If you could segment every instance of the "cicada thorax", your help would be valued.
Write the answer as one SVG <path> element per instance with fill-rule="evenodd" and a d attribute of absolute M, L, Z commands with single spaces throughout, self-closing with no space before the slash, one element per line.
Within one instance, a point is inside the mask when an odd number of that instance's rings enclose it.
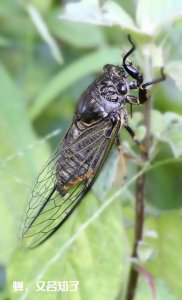
<path fill-rule="evenodd" d="M 120 77 L 114 78 L 114 75 L 109 73 L 105 71 L 105 72 L 98 77 L 88 88 L 85 93 L 81 97 L 77 106 L 76 113 L 79 119 L 84 122 L 88 124 L 92 124 L 106 117 L 111 113 L 121 110 L 124 106 L 126 101 L 126 96 L 118 92 L 118 87 L 122 81 Z"/>

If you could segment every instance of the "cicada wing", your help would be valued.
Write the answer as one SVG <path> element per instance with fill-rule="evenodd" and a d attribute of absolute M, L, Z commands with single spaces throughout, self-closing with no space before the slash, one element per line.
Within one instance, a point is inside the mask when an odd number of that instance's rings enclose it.
<path fill-rule="evenodd" d="M 28 205 L 23 221 L 22 237 L 28 247 L 33 248 L 39 245 L 49 238 L 67 219 L 89 191 L 95 180 L 113 144 L 120 127 L 120 119 L 113 125 L 108 118 L 106 118 L 94 124 L 82 131 L 80 135 L 75 137 L 71 143 L 66 140 L 61 144 L 40 173 L 33 188 L 31 196 L 29 200 Z"/>

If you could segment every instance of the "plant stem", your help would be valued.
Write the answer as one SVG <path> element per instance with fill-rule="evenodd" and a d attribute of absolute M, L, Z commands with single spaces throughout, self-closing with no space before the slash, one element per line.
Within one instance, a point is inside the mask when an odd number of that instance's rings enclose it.
<path fill-rule="evenodd" d="M 144 212 L 144 196 L 145 178 L 146 178 L 145 174 L 141 174 L 143 175 L 139 176 L 136 182 L 136 189 L 135 193 L 136 197 L 136 203 L 135 212 L 136 210 L 135 217 L 135 238 L 132 253 L 132 258 L 138 258 L 137 250 L 138 248 L 138 244 L 142 239 L 143 232 Z M 138 272 L 132 265 L 130 269 L 129 276 L 127 291 L 126 296 L 126 300 L 133 300 L 136 293 L 137 284 L 138 280 Z"/>
<path fill-rule="evenodd" d="M 146 174 L 144 173 L 136 179 L 135 197 L 136 201 L 135 208 L 135 234 L 132 255 L 131 255 L 133 259 L 138 259 L 138 247 L 139 243 L 142 239 L 143 235 L 144 213 L 144 195 L 146 178 Z M 135 269 L 133 263 L 130 268 L 127 288 L 125 300 L 133 300 L 136 294 L 138 280 L 139 274 L 137 270 Z M 148 156 L 150 145 L 150 140 L 151 116 L 152 102 L 150 98 L 149 98 L 147 102 L 145 103 L 144 114 L 144 122 L 146 129 L 146 135 L 144 140 L 144 144 L 146 151 L 146 152 Z M 148 58 L 150 56 L 146 55 L 145 58 L 145 74 L 144 74 L 147 81 L 150 80 L 151 76 L 150 71 L 150 62 Z M 146 158 L 141 152 L 141 157 L 144 161 Z M 142 167 L 138 167 L 138 172 L 140 172 Z"/>

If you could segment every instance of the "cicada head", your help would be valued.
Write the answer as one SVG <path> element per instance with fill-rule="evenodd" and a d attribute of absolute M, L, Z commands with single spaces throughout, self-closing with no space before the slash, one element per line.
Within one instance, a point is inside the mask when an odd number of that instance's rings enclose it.
<path fill-rule="evenodd" d="M 102 78 L 100 82 L 100 90 L 101 96 L 102 96 L 108 101 L 122 104 L 124 105 L 126 101 L 126 97 L 129 89 L 128 80 L 128 76 L 126 72 L 123 67 L 116 66 L 114 65 L 108 64 L 104 66 L 104 73 Z"/>

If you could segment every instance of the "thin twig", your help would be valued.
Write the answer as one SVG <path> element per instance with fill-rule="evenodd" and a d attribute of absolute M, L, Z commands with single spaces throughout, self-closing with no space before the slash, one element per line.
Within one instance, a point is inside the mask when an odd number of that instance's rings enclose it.
<path fill-rule="evenodd" d="M 143 234 L 144 214 L 144 196 L 146 177 L 145 173 L 142 174 L 142 175 L 137 178 L 136 183 L 135 196 L 136 200 L 135 209 L 135 234 L 133 247 L 132 254 L 132 258 L 134 259 L 138 259 L 138 245 L 139 243 L 142 239 Z M 150 145 L 151 123 L 151 116 L 152 102 L 149 98 L 145 105 L 144 112 L 144 123 L 146 127 L 146 134 L 144 142 L 144 144 L 146 151 L 146 152 L 148 156 Z M 138 280 L 139 274 L 137 270 L 135 269 L 134 265 L 131 265 L 130 269 L 126 294 L 126 300 L 133 300 L 136 294 Z M 151 76 L 149 66 L 150 68 L 150 64 L 148 59 L 146 56 L 145 67 L 145 77 L 148 81 L 149 80 Z M 141 153 L 141 157 L 144 161 L 147 158 Z M 138 172 L 140 172 L 142 167 L 138 166 Z"/>
<path fill-rule="evenodd" d="M 136 197 L 136 204 L 135 211 L 136 209 L 135 218 L 135 238 L 132 253 L 132 258 L 138 258 L 137 250 L 138 248 L 138 244 L 142 239 L 143 232 L 144 212 L 144 197 L 145 177 L 146 179 L 145 174 L 143 174 L 137 179 L 136 184 L 136 193 L 135 191 Z M 134 266 L 132 265 L 130 269 L 129 276 L 128 285 L 127 289 L 126 300 L 133 300 L 136 293 L 137 284 L 138 280 L 138 273 Z"/>

